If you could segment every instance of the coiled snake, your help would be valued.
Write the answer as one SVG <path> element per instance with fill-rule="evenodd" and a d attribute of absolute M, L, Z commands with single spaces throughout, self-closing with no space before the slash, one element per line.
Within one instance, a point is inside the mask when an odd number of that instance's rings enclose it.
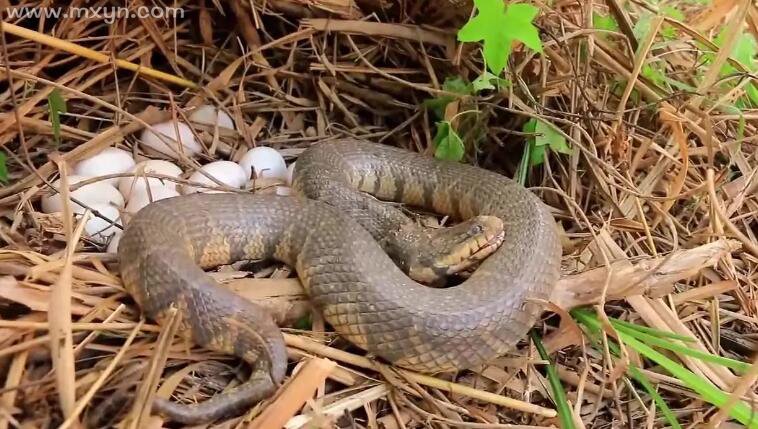
<path fill-rule="evenodd" d="M 201 269 L 245 259 L 276 259 L 294 267 L 313 304 L 341 336 L 358 346 L 398 366 L 427 373 L 475 367 L 509 350 L 521 339 L 536 320 L 559 277 L 560 249 L 555 223 L 545 205 L 532 193 L 504 176 L 469 165 L 443 161 L 383 145 L 350 139 L 315 144 L 298 157 L 293 186 L 300 196 L 284 197 L 249 194 L 198 194 L 158 201 L 141 210 L 128 225 L 118 249 L 123 282 L 146 316 L 161 323 L 172 305 L 180 310 L 183 331 L 198 345 L 242 358 L 254 367 L 250 381 L 193 406 L 157 399 L 153 409 L 179 422 L 196 423 L 243 411 L 250 404 L 272 394 L 285 375 L 287 358 L 282 335 L 266 311 L 219 286 Z M 435 243 L 436 238 L 426 238 L 400 209 L 378 199 L 418 206 L 459 219 L 470 219 L 480 214 L 501 219 L 506 239 L 460 286 L 434 289 L 411 280 L 385 252 L 394 249 L 398 259 L 425 259 L 403 249 L 412 248 L 412 242 Z M 413 260 L 403 268 L 412 272 Z M 482 248 L 491 247 L 486 236 Z M 481 233 L 482 228 L 475 227 L 471 234 Z M 431 271 L 439 271 L 432 261 Z"/>

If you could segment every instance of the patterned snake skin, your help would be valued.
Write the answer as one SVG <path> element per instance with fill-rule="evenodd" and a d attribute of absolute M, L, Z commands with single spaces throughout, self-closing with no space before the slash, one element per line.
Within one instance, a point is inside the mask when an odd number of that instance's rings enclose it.
<path fill-rule="evenodd" d="M 118 249 L 123 282 L 146 316 L 161 323 L 172 306 L 180 310 L 183 331 L 198 345 L 242 358 L 255 368 L 249 382 L 193 406 L 159 399 L 152 409 L 180 422 L 197 423 L 244 411 L 251 404 L 273 393 L 286 374 L 286 349 L 280 331 L 265 310 L 218 286 L 202 269 L 243 259 L 275 259 L 294 267 L 313 304 L 341 336 L 358 346 L 398 366 L 426 373 L 471 368 L 499 356 L 513 347 L 534 324 L 559 277 L 560 249 L 555 223 L 546 207 L 536 196 L 508 178 L 477 167 L 438 160 L 388 146 L 350 139 L 316 144 L 304 152 L 297 161 L 294 187 L 300 196 L 285 197 L 244 194 L 197 194 L 158 201 L 141 210 L 127 227 Z M 410 280 L 384 252 L 379 242 L 408 224 L 409 220 L 399 209 L 376 198 L 422 207 L 460 220 L 479 215 L 494 215 L 504 221 L 505 241 L 463 284 L 448 288 L 431 288 Z"/>

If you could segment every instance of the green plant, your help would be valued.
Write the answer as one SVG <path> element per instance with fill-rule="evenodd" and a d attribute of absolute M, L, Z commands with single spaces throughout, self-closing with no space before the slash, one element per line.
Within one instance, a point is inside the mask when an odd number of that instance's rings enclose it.
<path fill-rule="evenodd" d="M 435 158 L 453 161 L 459 161 L 463 158 L 465 151 L 465 147 L 462 140 L 453 127 L 451 121 L 440 121 L 436 123 L 437 129 L 433 142 L 435 146 Z"/>
<path fill-rule="evenodd" d="M 559 153 L 570 154 L 571 150 L 567 144 L 565 137 L 556 131 L 554 127 L 543 120 L 532 118 L 524 124 L 523 131 L 530 134 L 516 175 L 517 181 L 522 184 L 526 183 L 526 178 L 529 168 L 540 165 L 544 162 L 546 151 L 551 150 Z"/>
<path fill-rule="evenodd" d="M 652 346 L 659 347 L 705 361 L 726 366 L 744 372 L 750 367 L 746 363 L 708 353 L 679 344 L 675 340 L 691 343 L 693 339 L 675 334 L 609 318 L 610 323 L 618 335 L 618 340 L 645 358 L 657 364 L 698 394 L 703 400 L 717 406 L 722 406 L 727 402 L 729 395 L 716 387 L 709 381 L 695 374 L 676 361 L 657 351 Z M 665 402 L 655 391 L 652 385 L 640 369 L 630 364 L 629 375 L 637 381 L 649 392 L 671 426 L 677 428 L 681 427 Z M 575 309 L 571 313 L 578 323 L 585 328 L 590 338 L 601 348 L 599 341 L 602 325 L 599 319 L 591 311 L 584 309 Z M 730 416 L 750 429 L 758 428 L 758 416 L 754 415 L 749 405 L 742 401 L 737 401 L 729 410 Z M 621 355 L 619 344 L 608 340 L 609 351 L 617 357 Z"/>
<path fill-rule="evenodd" d="M 475 93 L 477 93 L 485 89 L 490 90 L 501 90 L 509 87 L 510 83 L 508 80 L 495 75 L 490 72 L 486 70 L 472 82 L 472 88 Z"/>
<path fill-rule="evenodd" d="M 755 38 L 752 33 L 743 31 L 739 36 L 730 56 L 745 67 L 749 73 L 755 73 L 758 69 L 756 58 L 758 54 L 758 45 Z M 758 89 L 754 82 L 749 82 L 744 88 L 746 96 L 739 100 L 738 99 L 737 108 L 754 108 L 758 106 Z M 720 72 L 722 77 L 741 74 L 734 66 L 727 62 L 722 68 Z M 722 47 L 726 28 L 717 37 L 714 42 L 717 46 Z M 730 80 L 730 83 L 727 85 L 730 89 L 736 86 L 736 80 Z M 716 55 L 709 55 L 706 62 L 711 62 Z"/>
<path fill-rule="evenodd" d="M 423 102 L 423 106 L 430 110 L 433 114 L 435 118 L 439 120 L 444 119 L 445 110 L 447 105 L 457 99 L 457 97 L 450 95 L 444 95 L 437 97 L 428 99 Z M 461 77 L 457 76 L 458 77 L 449 77 L 443 82 L 442 89 L 446 92 L 457 94 L 462 96 L 471 95 L 475 94 L 472 84 L 465 82 Z"/>
<path fill-rule="evenodd" d="M 293 326 L 294 329 L 303 330 L 307 330 L 311 329 L 312 325 L 312 315 L 309 313 L 296 320 Z"/>
<path fill-rule="evenodd" d="M 529 333 L 541 358 L 548 362 L 546 369 L 548 379 L 553 397 L 553 401 L 556 406 L 562 429 L 574 429 L 575 427 L 572 416 L 572 412 L 569 407 L 565 392 L 559 377 L 557 370 L 554 365 L 550 360 L 548 355 L 539 337 L 534 330 Z"/>
<path fill-rule="evenodd" d="M 453 161 L 460 161 L 463 157 L 465 153 L 465 147 L 462 140 L 452 125 L 452 117 L 449 121 L 445 119 L 445 111 L 449 103 L 454 102 L 457 98 L 451 95 L 445 95 L 425 100 L 423 104 L 426 108 L 430 110 L 437 121 L 436 124 L 436 130 L 433 142 L 435 146 L 435 157 L 442 159 Z M 475 93 L 473 84 L 465 82 L 461 77 L 454 77 L 446 79 L 442 86 L 446 92 L 458 94 L 462 96 L 471 95 Z"/>
<path fill-rule="evenodd" d="M 476 14 L 458 31 L 458 40 L 464 42 L 483 42 L 482 52 L 485 68 L 480 76 L 469 83 L 459 77 L 447 78 L 442 87 L 444 91 L 462 96 L 474 96 L 485 90 L 502 90 L 510 85 L 509 81 L 501 77 L 512 51 L 513 43 L 517 41 L 538 52 L 542 52 L 542 46 L 537 27 L 532 22 L 539 12 L 537 7 L 524 3 L 506 4 L 501 0 L 474 0 Z M 447 105 L 459 98 L 452 95 L 444 95 L 424 101 L 424 106 L 432 112 L 437 120 L 434 140 L 436 157 L 459 162 L 465 154 L 464 142 L 453 125 L 451 118 L 445 118 L 445 110 Z"/>
<path fill-rule="evenodd" d="M 8 182 L 8 171 L 6 161 L 7 161 L 7 157 L 5 153 L 5 152 L 0 151 L 0 183 L 7 184 Z"/>
<path fill-rule="evenodd" d="M 670 78 L 666 72 L 666 61 L 657 60 L 644 64 L 640 74 L 658 87 L 671 91 L 672 86 L 682 90 L 693 91 L 695 89 L 683 83 Z M 649 12 L 643 12 L 639 17 L 633 28 L 633 34 L 638 41 L 646 38 L 652 29 L 651 25 L 656 14 Z M 607 31 L 619 32 L 619 24 L 613 16 L 605 15 L 593 12 L 593 22 L 594 28 Z M 679 21 L 685 21 L 685 16 L 681 11 L 673 6 L 668 5 L 661 8 L 661 14 Z M 678 29 L 671 25 L 664 23 L 660 30 L 660 34 L 665 41 L 674 40 L 678 38 Z M 608 35 L 600 33 L 600 37 L 606 39 Z"/>
<path fill-rule="evenodd" d="M 474 42 L 483 41 L 483 56 L 490 71 L 497 76 L 504 70 L 511 52 L 513 41 L 520 41 L 530 48 L 538 52 L 542 52 L 542 46 L 538 31 L 532 22 L 540 10 L 534 6 L 523 3 L 510 4 L 506 6 L 502 0 L 474 0 L 477 14 L 458 31 L 458 40 L 464 42 Z"/>
<path fill-rule="evenodd" d="M 619 26 L 617 22 L 613 17 L 608 15 L 604 15 L 594 12 L 593 15 L 593 24 L 596 29 L 613 32 L 619 32 Z M 605 37 L 607 35 L 602 34 L 601 37 Z"/>
<path fill-rule="evenodd" d="M 52 128 L 54 140 L 57 146 L 60 142 L 60 132 L 61 128 L 60 117 L 60 113 L 67 113 L 66 103 L 58 89 L 57 88 L 52 90 L 47 99 L 48 101 L 48 110 L 49 118 Z"/>

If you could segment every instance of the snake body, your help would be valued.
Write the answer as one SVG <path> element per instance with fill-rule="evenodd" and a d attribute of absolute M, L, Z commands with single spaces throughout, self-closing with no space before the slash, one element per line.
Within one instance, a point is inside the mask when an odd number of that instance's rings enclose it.
<path fill-rule="evenodd" d="M 286 352 L 281 333 L 264 310 L 217 285 L 202 269 L 244 259 L 275 259 L 294 267 L 314 306 L 344 339 L 398 366 L 426 373 L 473 368 L 511 349 L 534 324 L 559 277 L 560 249 L 555 223 L 545 205 L 532 193 L 504 176 L 477 167 L 435 159 L 388 146 L 351 139 L 314 144 L 299 157 L 295 173 L 295 198 L 249 194 L 198 194 L 158 201 L 141 210 L 130 222 L 118 248 L 123 283 L 147 317 L 163 322 L 172 306 L 180 309 L 182 328 L 198 345 L 240 357 L 255 367 L 251 381 L 192 407 L 165 401 L 155 407 L 173 419 L 188 422 L 207 421 L 241 409 L 273 392 L 286 373 Z M 397 232 L 409 220 L 397 209 L 376 198 L 417 206 L 462 220 L 478 215 L 493 215 L 504 221 L 505 241 L 466 281 L 455 287 L 434 289 L 412 281 L 386 254 L 379 243 L 384 236 Z"/>

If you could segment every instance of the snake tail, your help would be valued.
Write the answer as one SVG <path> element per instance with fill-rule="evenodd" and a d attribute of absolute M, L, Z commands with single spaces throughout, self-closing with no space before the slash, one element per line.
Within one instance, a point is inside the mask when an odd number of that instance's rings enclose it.
<path fill-rule="evenodd" d="M 203 214 L 202 210 L 184 221 L 171 210 L 166 211 L 164 205 L 174 203 L 165 203 L 157 202 L 146 207 L 129 224 L 119 246 L 121 272 L 125 286 L 147 317 L 161 322 L 167 309 L 173 306 L 180 309 L 181 320 L 180 331 L 199 345 L 211 350 L 239 357 L 253 367 L 252 375 L 244 384 L 197 404 L 184 404 L 158 399 L 153 403 L 153 410 L 175 421 L 186 423 L 208 422 L 223 416 L 233 414 L 274 393 L 285 376 L 287 360 L 286 349 L 281 333 L 268 312 L 263 308 L 242 298 L 217 284 L 203 269 L 242 259 L 270 258 L 271 241 L 261 240 L 256 243 L 249 242 L 246 238 L 274 233 L 270 240 L 276 240 L 276 231 L 248 228 L 237 219 L 231 222 L 225 222 L 229 217 L 217 217 L 227 209 L 236 210 L 223 204 L 221 210 Z M 187 205 L 181 205 L 179 213 L 196 212 L 190 198 Z M 207 238 L 220 235 L 228 238 L 220 241 Z"/>

